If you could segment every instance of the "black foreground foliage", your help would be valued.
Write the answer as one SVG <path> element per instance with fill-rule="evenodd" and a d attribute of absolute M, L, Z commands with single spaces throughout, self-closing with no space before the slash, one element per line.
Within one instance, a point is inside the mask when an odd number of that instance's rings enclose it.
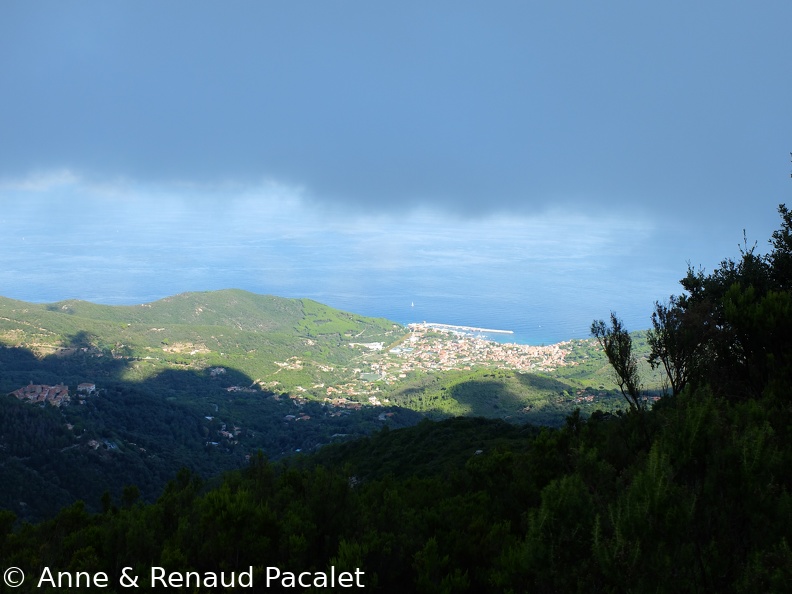
<path fill-rule="evenodd" d="M 173 591 L 147 584 L 152 565 L 180 572 L 254 571 L 254 591 L 306 591 L 264 583 L 268 566 L 291 572 L 362 571 L 368 592 L 792 592 L 792 399 L 792 214 L 781 205 L 782 228 L 773 235 L 770 254 L 761 256 L 746 248 L 737 261 L 726 260 L 712 274 L 690 271 L 682 283 L 686 293 L 669 301 L 673 326 L 658 328 L 657 357 L 674 363 L 686 352 L 684 373 L 674 377 L 675 396 L 664 398 L 652 408 L 619 415 L 595 413 L 587 420 L 574 413 L 561 430 L 516 427 L 480 419 L 457 419 L 382 432 L 364 440 L 332 447 L 288 466 L 270 464 L 262 455 L 209 490 L 183 470 L 153 505 L 136 504 L 133 491 L 119 503 L 106 498 L 104 514 L 88 514 L 80 503 L 64 508 L 55 519 L 36 525 L 17 525 L 11 512 L 0 512 L 0 556 L 6 566 L 19 566 L 30 578 L 17 592 L 69 591 L 65 588 L 34 587 L 42 570 L 107 572 L 114 592 L 127 591 L 114 581 L 125 566 L 141 577 L 139 591 Z M 199 585 L 189 591 L 214 591 Z"/>

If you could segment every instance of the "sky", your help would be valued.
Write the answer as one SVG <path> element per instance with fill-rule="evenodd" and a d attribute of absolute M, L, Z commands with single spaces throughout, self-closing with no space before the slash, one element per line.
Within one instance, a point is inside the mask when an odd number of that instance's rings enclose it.
<path fill-rule="evenodd" d="M 792 142 L 791 5 L 788 1 L 666 3 L 604 2 L 264 2 L 145 1 L 0 3 L 0 204 L 13 224 L 0 220 L 0 233 L 17 235 L 34 222 L 58 223 L 60 213 L 106 224 L 123 215 L 126 232 L 143 238 L 152 221 L 192 225 L 197 213 L 224 213 L 211 219 L 229 228 L 251 222 L 245 211 L 276 218 L 279 236 L 328 228 L 384 231 L 370 262 L 381 266 L 384 252 L 408 249 L 394 238 L 405 223 L 444 231 L 426 239 L 439 249 L 445 235 L 477 228 L 486 234 L 537 233 L 549 239 L 586 233 L 613 238 L 595 245 L 646 254 L 647 264 L 684 273 L 686 260 L 710 269 L 722 258 L 735 255 L 744 233 L 763 248 L 779 221 L 775 208 L 789 197 Z M 572 258 L 577 242 L 562 242 Z M 663 275 L 658 298 L 670 290 Z M 0 286 L 0 294 L 15 293 L 13 286 Z"/>

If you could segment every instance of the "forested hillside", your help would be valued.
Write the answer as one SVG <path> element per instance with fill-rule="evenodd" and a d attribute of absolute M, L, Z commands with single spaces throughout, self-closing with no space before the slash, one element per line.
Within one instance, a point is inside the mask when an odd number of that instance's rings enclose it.
<path fill-rule="evenodd" d="M 0 465 L 0 506 L 28 520 L 50 517 L 61 507 L 82 498 L 91 510 L 100 510 L 103 491 L 119 498 L 125 486 L 134 485 L 144 501 L 153 501 L 182 466 L 206 478 L 245 465 L 250 454 L 262 450 L 272 459 L 350 437 L 365 435 L 383 425 L 378 416 L 390 412 L 387 423 L 395 428 L 416 423 L 421 416 L 408 410 L 335 406 L 305 398 L 280 386 L 264 387 L 253 373 L 272 374 L 287 385 L 315 380 L 313 376 L 332 373 L 321 371 L 326 361 L 339 368 L 361 355 L 348 345 L 355 340 L 390 341 L 404 332 L 392 323 L 341 312 L 309 300 L 292 300 L 235 291 L 184 294 L 141 306 L 113 307 L 75 301 L 39 305 L 0 298 Z M 32 398 L 48 386 L 63 386 L 70 391 L 68 400 L 31 402 L 27 397 L 6 395 L 29 386 Z M 306 364 L 285 370 L 276 363 L 287 361 L 297 353 Z M 93 386 L 90 392 L 78 390 L 79 385 Z"/>
<path fill-rule="evenodd" d="M 475 415 L 558 427 L 576 406 L 587 414 L 596 409 L 614 411 L 623 405 L 613 386 L 602 351 L 589 341 L 571 341 L 562 348 L 507 346 L 445 334 L 412 332 L 395 323 L 339 311 L 309 300 L 293 300 L 231 290 L 184 294 L 137 306 L 104 306 L 75 300 L 43 305 L 0 298 L 0 476 L 7 488 L 0 490 L 0 506 L 29 521 L 51 517 L 62 507 L 82 499 L 90 511 L 100 511 L 103 492 L 119 498 L 126 486 L 134 485 L 143 502 L 152 502 L 182 466 L 205 478 L 242 466 L 259 450 L 271 460 L 369 434 L 383 427 L 398 428 L 415 424 L 424 416 L 440 419 L 455 415 Z M 525 367 L 519 370 L 503 358 L 516 356 Z M 445 359 L 447 352 L 457 356 L 453 362 Z"/>

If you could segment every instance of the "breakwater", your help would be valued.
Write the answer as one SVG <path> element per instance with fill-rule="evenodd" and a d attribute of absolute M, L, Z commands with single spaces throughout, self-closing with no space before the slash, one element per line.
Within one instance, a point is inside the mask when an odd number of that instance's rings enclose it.
<path fill-rule="evenodd" d="M 514 332 L 510 330 L 505 330 L 482 328 L 448 324 L 424 322 L 420 324 L 410 324 L 409 326 L 432 328 L 443 330 L 467 332 L 493 333 L 504 334 L 514 334 Z"/>

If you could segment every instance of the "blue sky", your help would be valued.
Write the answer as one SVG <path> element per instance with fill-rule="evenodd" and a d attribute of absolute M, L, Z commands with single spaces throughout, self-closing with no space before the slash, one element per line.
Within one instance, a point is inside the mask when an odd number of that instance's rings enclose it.
<path fill-rule="evenodd" d="M 488 233 L 557 229 L 559 238 L 586 228 L 619 238 L 620 249 L 644 250 L 651 241 L 658 261 L 683 275 L 686 258 L 710 268 L 722 257 L 734 255 L 743 230 L 762 245 L 779 222 L 774 208 L 791 194 L 792 80 L 790 76 L 792 4 L 788 2 L 668 2 L 650 5 L 632 2 L 182 2 L 8 2 L 0 4 L 0 78 L 3 90 L 0 118 L 0 199 L 16 222 L 50 216 L 65 204 L 87 219 L 124 211 L 129 227 L 143 226 L 152 216 L 175 222 L 212 207 L 236 211 L 249 201 L 282 217 L 279 229 L 328 225 L 387 230 L 417 217 L 425 225 L 441 216 L 447 230 L 478 228 Z M 382 250 L 404 248 L 389 238 Z"/>

